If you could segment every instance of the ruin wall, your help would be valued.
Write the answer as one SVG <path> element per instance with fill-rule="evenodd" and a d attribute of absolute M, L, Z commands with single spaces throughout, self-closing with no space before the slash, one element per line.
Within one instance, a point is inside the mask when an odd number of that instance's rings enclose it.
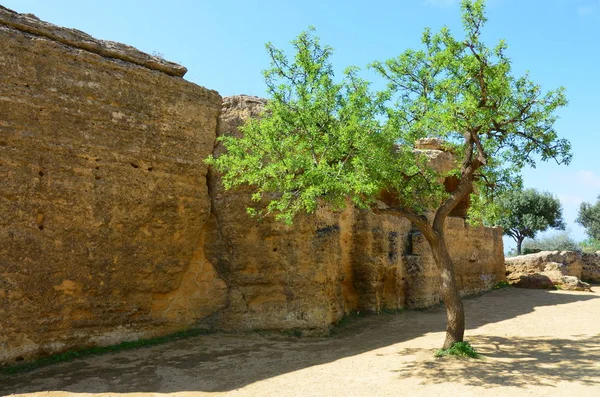
<path fill-rule="evenodd" d="M 76 346 L 113 343 L 179 329 L 192 318 L 202 318 L 225 306 L 226 286 L 203 256 L 203 236 L 210 209 L 204 160 L 212 151 L 221 103 L 220 94 L 158 70 L 63 43 L 48 36 L 66 35 L 69 31 L 0 8 L 0 220 L 0 360 L 48 353 Z M 37 26 L 38 33 L 17 30 L 15 21 Z M 139 56 L 137 50 L 124 48 L 126 55 Z M 49 35 L 37 34 L 45 29 L 50 31 Z"/>
<path fill-rule="evenodd" d="M 376 312 L 407 307 L 424 307 L 439 302 L 438 279 L 428 248 L 407 220 L 350 208 L 338 213 L 322 207 L 314 214 L 300 216 L 291 227 L 270 221 L 257 222 L 247 217 L 248 191 L 224 191 L 216 174 L 211 173 L 202 160 L 221 149 L 215 142 L 217 134 L 236 134 L 243 120 L 257 116 L 265 100 L 241 96 L 222 99 L 217 93 L 181 79 L 186 69 L 120 44 L 96 40 L 82 32 L 58 27 L 0 7 L 0 162 L 0 364 L 93 345 L 105 345 L 197 327 L 232 330 L 269 329 L 324 330 L 352 311 Z M 475 293 L 488 289 L 505 274 L 500 229 L 469 228 L 460 217 L 448 221 L 449 246 L 463 293 Z"/>

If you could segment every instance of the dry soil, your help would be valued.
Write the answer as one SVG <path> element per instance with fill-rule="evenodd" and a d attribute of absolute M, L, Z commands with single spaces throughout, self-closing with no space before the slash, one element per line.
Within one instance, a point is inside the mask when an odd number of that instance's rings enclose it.
<path fill-rule="evenodd" d="M 358 318 L 338 328 L 331 337 L 296 337 L 258 333 L 243 335 L 215 334 L 197 337 L 153 347 L 87 358 L 43 368 L 27 374 L 0 378 L 0 394 L 39 395 L 54 397 L 73 395 L 105 395 L 152 396 L 169 393 L 178 396 L 214 395 L 249 396 L 594 396 L 600 396 L 600 287 L 595 287 L 595 293 L 531 290 L 508 288 L 465 301 L 467 316 L 467 339 L 486 357 L 481 360 L 435 359 L 432 354 L 442 342 L 445 317 L 442 309 Z"/>

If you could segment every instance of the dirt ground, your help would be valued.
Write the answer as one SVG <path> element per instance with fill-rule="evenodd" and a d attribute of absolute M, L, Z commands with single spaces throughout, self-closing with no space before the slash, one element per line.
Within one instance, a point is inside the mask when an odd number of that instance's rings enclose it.
<path fill-rule="evenodd" d="M 0 394 L 37 395 L 52 397 L 72 395 L 101 395 L 154 396 L 165 393 L 181 396 L 213 395 L 250 396 L 584 396 L 600 396 L 600 287 L 595 287 L 595 293 L 531 290 L 508 288 L 465 301 L 467 317 L 467 339 L 486 357 L 482 360 L 434 359 L 433 352 L 442 344 L 445 318 L 442 308 L 360 318 L 340 328 L 333 336 L 299 338 L 259 334 L 241 335 L 215 334 L 197 337 L 153 347 L 87 358 L 43 368 L 24 375 L 0 378 Z"/>

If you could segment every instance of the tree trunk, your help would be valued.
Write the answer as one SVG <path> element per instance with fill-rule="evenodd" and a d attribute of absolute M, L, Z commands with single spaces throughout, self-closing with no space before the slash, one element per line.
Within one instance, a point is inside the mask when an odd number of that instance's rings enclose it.
<path fill-rule="evenodd" d="M 522 251 L 522 243 L 524 239 L 525 238 L 518 237 L 517 240 L 517 255 L 521 255 Z"/>
<path fill-rule="evenodd" d="M 448 252 L 443 235 L 437 234 L 439 236 L 429 241 L 435 262 L 440 272 L 441 278 L 441 294 L 445 305 L 447 316 L 447 321 L 446 336 L 443 349 L 449 349 L 454 343 L 463 341 L 465 328 L 465 316 L 463 304 L 459 294 L 455 276 L 454 266 L 451 258 Z"/>

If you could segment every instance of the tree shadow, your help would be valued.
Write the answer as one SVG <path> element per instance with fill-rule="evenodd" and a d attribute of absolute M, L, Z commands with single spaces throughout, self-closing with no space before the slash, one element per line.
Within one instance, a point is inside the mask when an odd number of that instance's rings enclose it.
<path fill-rule="evenodd" d="M 445 328 L 445 313 L 441 306 L 423 311 L 407 311 L 392 315 L 366 316 L 337 328 L 330 337 L 295 337 L 257 333 L 241 334 L 211 334 L 163 344 L 158 346 L 90 357 L 39 369 L 31 373 L 8 377 L 0 377 L 0 394 L 57 391 L 95 393 L 117 393 L 140 392 L 165 393 L 187 391 L 221 392 L 234 390 L 255 382 L 316 365 L 326 364 L 340 359 L 409 340 L 434 332 L 442 332 Z M 435 384 L 441 376 L 446 380 L 469 382 L 475 385 L 524 384 L 534 376 L 549 383 L 568 378 L 576 378 L 588 382 L 598 382 L 599 368 L 592 365 L 591 360 L 599 360 L 600 337 L 584 340 L 580 343 L 556 339 L 544 340 L 489 336 L 476 336 L 471 339 L 480 351 L 490 359 L 459 365 L 449 360 L 443 361 L 433 359 L 398 369 L 402 376 L 418 375 Z M 536 307 L 566 304 L 597 299 L 597 294 L 560 292 L 508 288 L 464 301 L 469 330 L 532 312 Z M 517 364 L 502 361 L 517 358 Z M 555 363 L 562 366 L 560 370 L 555 368 Z"/>
<path fill-rule="evenodd" d="M 577 338 L 576 340 L 566 339 L 502 337 L 494 336 L 476 336 L 470 339 L 484 357 L 479 360 L 462 360 L 452 357 L 437 359 L 432 357 L 420 362 L 410 362 L 397 371 L 401 377 L 421 377 L 424 384 L 438 384 L 448 382 L 454 382 L 467 385 L 488 388 L 503 386 L 512 386 L 523 387 L 531 385 L 552 387 L 563 381 L 571 382 L 576 381 L 588 386 L 600 386 L 600 334 L 592 337 Z M 419 354 L 428 349 L 404 349 L 397 354 Z"/>

